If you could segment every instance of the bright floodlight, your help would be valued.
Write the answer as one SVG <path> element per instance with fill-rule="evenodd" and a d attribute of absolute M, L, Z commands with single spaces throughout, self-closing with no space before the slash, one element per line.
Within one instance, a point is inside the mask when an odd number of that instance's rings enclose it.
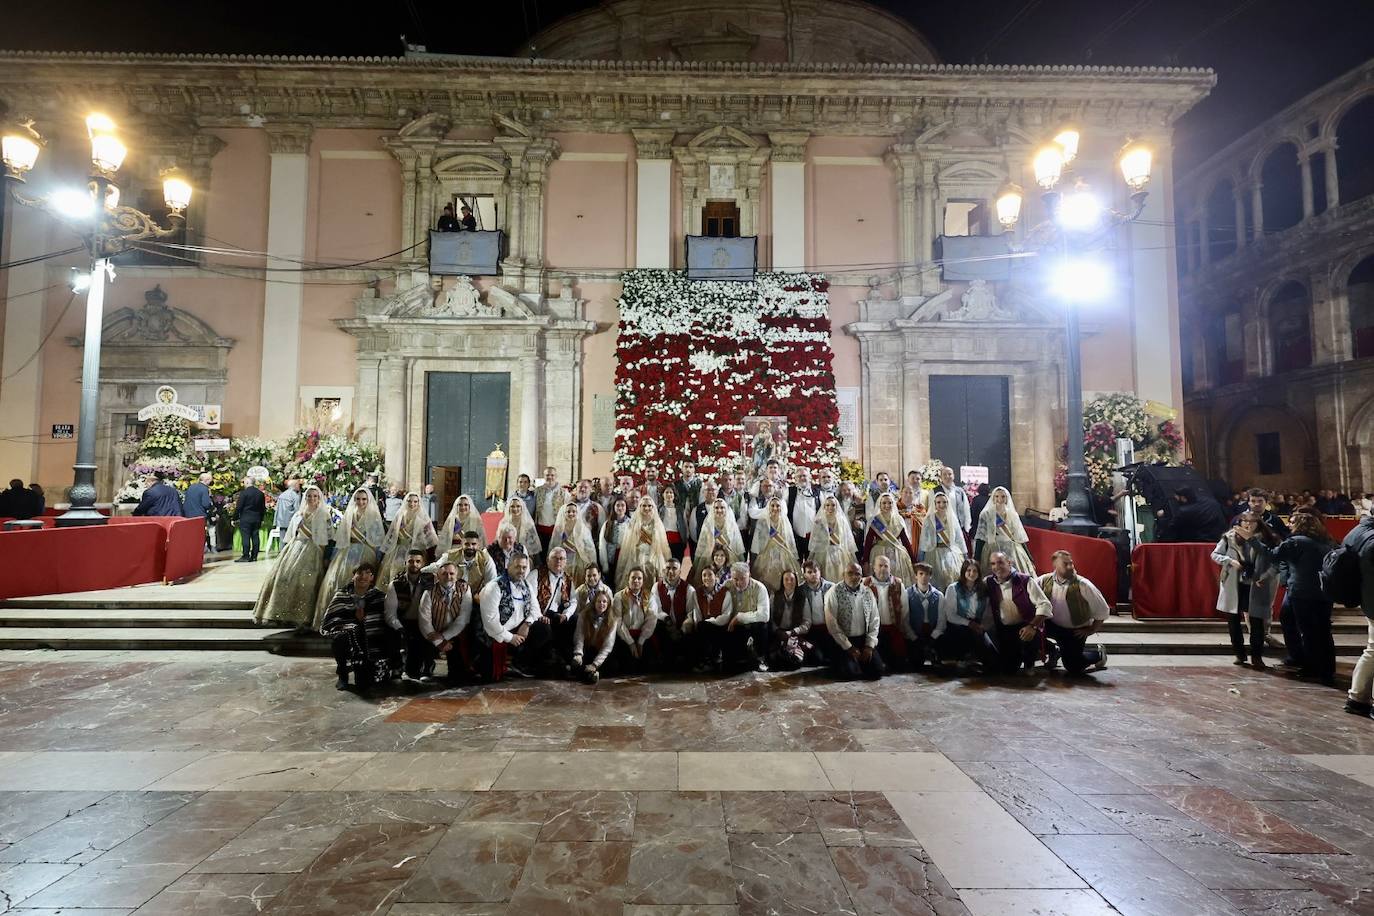
<path fill-rule="evenodd" d="M 14 176 L 21 177 L 33 168 L 39 155 L 41 139 L 32 126 L 32 122 L 24 122 L 7 126 L 0 138 L 0 160 Z"/>
<path fill-rule="evenodd" d="M 1080 135 L 1078 131 L 1072 128 L 1067 128 L 1059 132 L 1053 139 L 1053 142 L 1060 147 L 1063 160 L 1066 164 L 1072 162 L 1076 157 L 1079 145 Z"/>
<path fill-rule="evenodd" d="M 53 193 L 50 199 L 52 206 L 59 214 L 69 219 L 80 221 L 88 220 L 95 214 L 95 202 L 88 189 L 63 188 Z"/>
<path fill-rule="evenodd" d="M 73 292 L 80 293 L 89 289 L 91 281 L 91 276 L 89 272 L 72 268 L 70 275 L 70 285 Z"/>
<path fill-rule="evenodd" d="M 1085 188 L 1079 188 L 1064 196 L 1058 208 L 1057 218 L 1061 225 L 1070 230 L 1088 230 L 1093 228 L 1100 222 L 1102 211 L 1101 204 L 1091 192 Z"/>
<path fill-rule="evenodd" d="M 1052 145 L 1043 149 L 1033 158 L 1033 169 L 1037 184 L 1045 190 L 1052 190 L 1059 182 L 1064 166 L 1063 154 L 1060 148 Z"/>
<path fill-rule="evenodd" d="M 169 210 L 178 213 L 186 209 L 189 205 L 192 195 L 192 188 L 189 182 L 176 171 L 166 172 L 163 179 L 164 199 Z"/>
<path fill-rule="evenodd" d="M 1052 270 L 1051 281 L 1051 293 L 1072 302 L 1091 302 L 1103 300 L 1110 292 L 1112 284 L 1111 270 L 1104 263 L 1088 258 L 1074 258 L 1056 264 Z"/>
<path fill-rule="evenodd" d="M 1125 181 L 1132 192 L 1142 191 L 1150 179 L 1152 167 L 1152 152 L 1148 147 L 1137 144 L 1127 147 L 1122 153 L 1120 159 L 1120 167 Z"/>
<path fill-rule="evenodd" d="M 1023 190 L 1014 183 L 1008 182 L 999 189 L 995 201 L 996 212 L 1000 224 L 1007 229 L 1011 229 L 1019 219 L 1023 198 Z"/>
<path fill-rule="evenodd" d="M 98 112 L 93 112 L 86 117 L 85 122 L 88 132 L 88 137 L 93 140 L 97 135 L 114 133 L 116 124 L 106 115 Z"/>

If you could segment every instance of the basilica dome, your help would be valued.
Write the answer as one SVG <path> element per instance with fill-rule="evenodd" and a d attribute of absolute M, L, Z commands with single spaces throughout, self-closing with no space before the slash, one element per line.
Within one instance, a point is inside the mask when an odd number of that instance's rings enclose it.
<path fill-rule="evenodd" d="M 563 19 L 535 35 L 528 44 L 515 50 L 515 56 L 573 60 L 644 60 L 931 64 L 939 61 L 934 49 L 909 23 L 872 5 L 854 0 L 611 0 Z"/>

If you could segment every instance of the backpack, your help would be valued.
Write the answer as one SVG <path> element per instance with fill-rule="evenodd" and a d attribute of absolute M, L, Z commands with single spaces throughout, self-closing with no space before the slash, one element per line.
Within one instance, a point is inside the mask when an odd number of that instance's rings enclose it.
<path fill-rule="evenodd" d="M 1323 560 L 1319 577 L 1321 589 L 1325 597 L 1336 604 L 1346 607 L 1360 607 L 1362 602 L 1362 577 L 1359 558 L 1374 538 L 1374 529 L 1370 529 L 1358 544 L 1341 544 L 1330 551 Z"/>

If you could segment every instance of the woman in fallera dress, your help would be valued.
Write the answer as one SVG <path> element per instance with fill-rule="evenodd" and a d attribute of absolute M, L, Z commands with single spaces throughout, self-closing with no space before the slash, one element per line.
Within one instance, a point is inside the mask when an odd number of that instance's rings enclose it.
<path fill-rule="evenodd" d="M 906 532 L 906 522 L 898 512 L 895 493 L 887 492 L 880 495 L 875 504 L 875 514 L 869 521 L 864 544 L 864 561 L 870 570 L 874 558 L 880 555 L 888 557 L 891 562 L 892 574 L 904 583 L 914 580 L 913 570 L 914 560 L 911 544 Z"/>
<path fill-rule="evenodd" d="M 725 570 L 733 563 L 745 559 L 745 548 L 735 514 L 725 499 L 717 498 L 703 520 L 693 558 L 694 564 L 692 579 L 699 586 L 701 570 L 714 564 L 713 556 L 716 550 L 724 550 L 726 554 Z"/>
<path fill-rule="evenodd" d="M 478 550 L 486 549 L 488 542 L 480 514 L 472 498 L 465 493 L 457 497 L 438 534 L 437 554 L 441 555 L 453 549 L 455 539 L 462 546 L 463 535 L 470 531 L 478 534 Z"/>
<path fill-rule="evenodd" d="M 776 592 L 781 586 L 783 572 L 790 571 L 800 576 L 800 567 L 793 530 L 782 500 L 777 496 L 770 498 L 765 515 L 756 522 L 751 553 L 753 557 L 752 575 L 766 585 L 770 593 Z"/>
<path fill-rule="evenodd" d="M 361 563 L 377 564 L 386 533 L 380 512 L 369 490 L 361 486 L 353 494 L 346 509 L 333 534 L 335 549 L 321 585 L 316 602 L 313 628 L 318 631 L 330 602 L 337 591 L 351 582 L 354 570 Z"/>
<path fill-rule="evenodd" d="M 599 549 L 600 565 L 607 580 L 614 581 L 620 548 L 623 542 L 624 532 L 630 521 L 629 517 L 628 500 L 618 495 L 611 502 L 605 523 L 602 526 Z"/>
<path fill-rule="evenodd" d="M 963 534 L 947 497 L 943 492 L 937 492 L 931 509 L 922 527 L 918 560 L 929 564 L 933 570 L 932 581 L 942 592 L 958 580 L 962 564 L 966 558 Z"/>
<path fill-rule="evenodd" d="M 841 581 L 846 567 L 856 559 L 857 551 L 850 522 L 835 496 L 826 496 L 814 522 L 809 543 L 809 558 L 816 563 L 824 580 L 831 582 Z"/>
<path fill-rule="evenodd" d="M 566 574 L 570 576 L 574 588 L 584 583 L 587 569 L 597 566 L 597 551 L 591 534 L 576 504 L 568 503 L 560 512 L 558 522 L 551 534 L 550 543 L 550 550 L 562 546 L 567 556 Z"/>
<path fill-rule="evenodd" d="M 1017 571 L 1034 576 L 1036 571 L 1026 545 L 1029 539 L 1009 492 L 1005 487 L 999 486 L 992 490 L 989 500 L 980 513 L 975 534 L 976 554 L 982 568 L 990 568 L 990 556 L 995 552 L 1006 553 Z"/>
<path fill-rule="evenodd" d="M 432 521 L 424 511 L 419 492 L 412 491 L 406 494 L 401 509 L 392 523 L 383 543 L 384 562 L 377 579 L 380 588 L 386 586 L 397 576 L 404 572 L 409 551 L 414 550 L 426 551 L 439 543 Z"/>
<path fill-rule="evenodd" d="M 301 507 L 289 524 L 281 554 L 262 585 L 254 611 L 254 622 L 287 624 L 303 629 L 310 627 L 314 617 L 317 595 L 324 570 L 324 552 L 330 540 L 333 524 L 333 513 L 322 492 L 316 485 L 306 487 Z"/>
<path fill-rule="evenodd" d="M 537 560 L 542 551 L 542 546 L 533 518 L 528 511 L 523 499 L 511 498 L 507 503 L 503 523 L 509 525 L 516 533 L 516 542 L 523 546 L 530 560 L 531 570 L 538 565 Z"/>
<path fill-rule="evenodd" d="M 640 569 L 644 572 L 645 588 L 651 590 L 663 577 L 663 570 L 670 553 L 665 530 L 652 499 L 647 496 L 640 498 L 638 505 L 625 530 L 623 542 L 619 553 L 615 580 L 617 592 L 628 587 L 631 569 Z"/>

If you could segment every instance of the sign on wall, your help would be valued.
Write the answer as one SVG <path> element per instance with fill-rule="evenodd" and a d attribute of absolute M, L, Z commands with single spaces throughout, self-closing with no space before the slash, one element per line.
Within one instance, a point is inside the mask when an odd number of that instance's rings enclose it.
<path fill-rule="evenodd" d="M 615 442 L 615 405 L 616 399 L 614 394 L 593 394 L 592 429 L 592 452 L 614 452 Z"/>
<path fill-rule="evenodd" d="M 74 424 L 52 424 L 52 439 L 70 439 L 74 438 Z"/>
<path fill-rule="evenodd" d="M 839 451 L 843 457 L 857 457 L 860 449 L 858 407 L 859 387 L 836 387 L 837 404 L 839 409 L 838 429 L 839 433 Z"/>

